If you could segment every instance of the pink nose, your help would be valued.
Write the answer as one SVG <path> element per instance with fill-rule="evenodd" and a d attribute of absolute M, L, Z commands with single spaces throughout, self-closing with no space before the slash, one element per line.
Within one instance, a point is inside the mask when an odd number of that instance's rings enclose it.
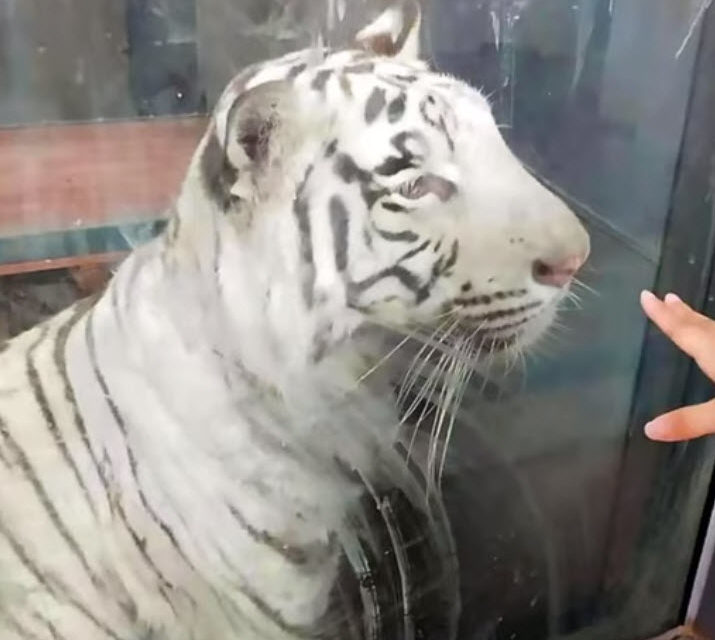
<path fill-rule="evenodd" d="M 554 261 L 534 260 L 532 267 L 532 274 L 535 281 L 541 284 L 560 288 L 569 284 L 578 270 L 583 264 L 585 260 L 580 256 L 570 256 L 565 259 L 560 261 Z"/>

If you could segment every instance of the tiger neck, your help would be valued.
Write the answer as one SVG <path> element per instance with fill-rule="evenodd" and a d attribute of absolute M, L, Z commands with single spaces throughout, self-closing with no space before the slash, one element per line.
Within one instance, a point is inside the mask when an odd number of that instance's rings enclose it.
<path fill-rule="evenodd" d="M 253 576 L 252 590 L 272 611 L 278 611 L 291 628 L 308 629 L 324 612 L 336 568 L 337 548 L 333 533 L 341 529 L 347 503 L 356 496 L 352 482 L 332 460 L 336 456 L 349 459 L 350 464 L 369 470 L 371 459 L 368 442 L 353 440 L 342 430 L 361 419 L 375 425 L 384 423 L 373 408 L 347 402 L 339 411 L 322 409 L 322 415 L 301 413 L 317 409 L 316 397 L 328 405 L 338 398 L 326 387 L 316 391 L 316 375 L 310 370 L 302 383 L 303 405 L 289 406 L 280 389 L 273 388 L 217 350 L 223 342 L 209 339 L 216 327 L 207 322 L 201 309 L 211 300 L 191 293 L 196 284 L 188 274 L 171 273 L 159 240 L 131 256 L 122 266 L 105 293 L 72 332 L 68 346 L 68 371 L 96 453 L 113 494 L 126 510 L 137 535 L 148 541 L 154 563 L 173 585 L 195 584 L 163 531 L 170 530 L 192 565 L 218 593 L 243 605 L 241 558 L 257 558 L 264 570 Z M 275 590 L 274 575 L 281 575 L 293 589 Z M 237 568 L 228 567 L 222 558 L 237 558 Z"/>
<path fill-rule="evenodd" d="M 366 388 L 360 378 L 371 367 L 375 354 L 369 351 L 370 340 L 357 346 L 350 337 L 350 319 L 336 329 L 342 345 L 330 344 L 337 323 L 296 308 L 304 301 L 290 292 L 291 282 L 279 283 L 284 289 L 255 277 L 243 278 L 241 273 L 251 273 L 251 256 L 241 265 L 240 256 L 221 254 L 234 269 L 218 278 L 215 255 L 211 260 L 201 259 L 202 245 L 170 245 L 168 237 L 160 238 L 134 253 L 119 270 L 95 315 L 95 326 L 104 341 L 115 344 L 116 356 L 125 360 L 125 365 L 144 378 L 155 395 L 170 405 L 188 424 L 204 425 L 223 410 L 225 423 L 217 432 L 245 414 L 247 397 L 257 425 L 273 429 L 278 422 L 277 438 L 309 439 L 317 454 L 331 459 L 340 450 L 349 459 L 361 457 L 368 442 L 382 439 L 381 425 L 394 422 L 393 408 L 382 383 Z M 323 429 L 325 439 L 316 446 L 315 431 Z M 337 432 L 335 407 L 340 411 L 342 424 Z"/>

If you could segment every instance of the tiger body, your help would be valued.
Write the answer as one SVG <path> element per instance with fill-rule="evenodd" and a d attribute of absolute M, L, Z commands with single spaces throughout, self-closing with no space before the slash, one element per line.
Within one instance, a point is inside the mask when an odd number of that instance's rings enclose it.
<path fill-rule="evenodd" d="M 471 340 L 497 348 L 534 341 L 549 325 L 565 289 L 535 272 L 532 265 L 585 259 L 589 240 L 568 209 L 524 171 L 502 141 L 483 97 L 465 84 L 433 72 L 416 59 L 380 55 L 364 50 L 329 52 L 306 51 L 246 70 L 228 86 L 198 147 L 165 232 L 127 258 L 98 300 L 79 304 L 11 341 L 0 354 L 0 636 L 9 640 L 265 639 L 331 637 L 326 622 L 340 554 L 350 537 L 345 514 L 359 492 L 346 468 L 359 470 L 362 477 L 400 475 L 401 463 L 392 448 L 399 419 L 388 386 L 377 376 L 362 380 L 383 355 L 365 325 L 403 327 L 430 325 L 449 312 L 464 320 Z"/>

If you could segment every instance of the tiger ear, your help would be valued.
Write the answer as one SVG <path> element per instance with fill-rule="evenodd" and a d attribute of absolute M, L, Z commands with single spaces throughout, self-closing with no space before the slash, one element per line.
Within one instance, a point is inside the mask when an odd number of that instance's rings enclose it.
<path fill-rule="evenodd" d="M 417 60 L 420 56 L 420 43 L 421 9 L 418 0 L 401 0 L 388 8 L 371 23 L 362 29 L 356 36 L 356 43 L 358 47 L 374 54 L 406 60 Z"/>
<path fill-rule="evenodd" d="M 281 165 L 287 163 L 305 135 L 307 123 L 303 122 L 295 90 L 289 81 L 272 81 L 241 91 L 238 95 L 222 97 L 201 159 L 201 169 L 203 182 L 209 193 L 224 212 L 240 200 L 254 200 L 261 197 L 263 188 L 280 172 Z"/>

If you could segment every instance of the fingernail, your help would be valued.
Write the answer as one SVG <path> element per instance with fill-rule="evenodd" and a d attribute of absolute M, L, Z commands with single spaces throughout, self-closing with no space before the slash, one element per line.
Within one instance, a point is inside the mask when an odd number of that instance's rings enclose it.
<path fill-rule="evenodd" d="M 641 296 L 641 300 L 652 300 L 656 298 L 656 297 L 651 291 L 647 290 L 642 290 L 640 296 Z"/>
<path fill-rule="evenodd" d="M 680 297 L 673 293 L 669 293 L 665 295 L 664 301 L 669 304 L 675 304 L 682 303 L 682 301 Z"/>
<path fill-rule="evenodd" d="M 650 422 L 646 424 L 644 430 L 647 437 L 654 440 L 662 440 L 668 433 L 668 428 L 657 420 Z"/>

